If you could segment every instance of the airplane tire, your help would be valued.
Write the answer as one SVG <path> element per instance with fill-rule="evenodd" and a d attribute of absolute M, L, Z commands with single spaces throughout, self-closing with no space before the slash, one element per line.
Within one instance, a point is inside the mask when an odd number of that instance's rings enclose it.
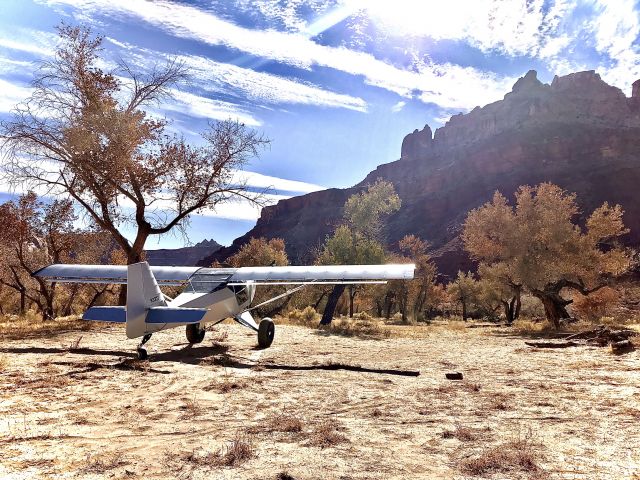
<path fill-rule="evenodd" d="M 274 338 L 275 332 L 275 325 L 271 318 L 265 318 L 260 321 L 258 332 L 258 341 L 259 347 L 264 348 L 268 348 L 272 343 Z"/>
<path fill-rule="evenodd" d="M 186 326 L 186 335 L 187 339 L 190 344 L 194 344 L 201 343 L 205 336 L 205 329 L 200 327 L 199 323 L 194 324 L 190 324 Z"/>
<path fill-rule="evenodd" d="M 144 348 L 139 348 L 137 349 L 138 359 L 141 360 L 147 360 L 148 358 L 148 353 L 146 349 Z"/>

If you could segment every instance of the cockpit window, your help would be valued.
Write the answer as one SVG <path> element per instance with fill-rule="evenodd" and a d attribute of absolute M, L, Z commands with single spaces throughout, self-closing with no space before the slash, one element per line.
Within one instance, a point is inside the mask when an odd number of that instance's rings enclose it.
<path fill-rule="evenodd" d="M 229 276 L 224 274 L 197 274 L 192 276 L 187 287 L 186 291 L 191 291 L 197 293 L 211 293 L 225 286 Z"/>

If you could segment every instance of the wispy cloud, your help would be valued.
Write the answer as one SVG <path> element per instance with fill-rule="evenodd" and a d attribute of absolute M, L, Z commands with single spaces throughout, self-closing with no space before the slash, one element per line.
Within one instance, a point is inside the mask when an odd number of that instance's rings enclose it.
<path fill-rule="evenodd" d="M 406 105 L 407 102 L 405 101 L 399 101 L 391 107 L 391 111 L 394 113 L 400 112 Z"/>
<path fill-rule="evenodd" d="M 281 195 L 284 192 L 289 192 L 297 194 L 301 194 L 308 193 L 325 189 L 325 187 L 315 184 L 281 178 L 248 171 L 237 171 L 234 176 L 237 182 L 241 182 L 252 188 L 259 189 L 271 189 L 275 191 L 274 193 Z"/>
<path fill-rule="evenodd" d="M 350 109 L 363 112 L 367 112 L 367 105 L 365 101 L 358 97 L 337 93 L 312 85 L 266 73 L 255 71 L 230 64 L 217 62 L 198 56 L 179 56 L 177 60 L 182 60 L 189 68 L 190 72 L 197 78 L 200 87 L 212 91 L 224 91 L 250 99 L 275 104 L 285 103 L 314 105 L 318 106 Z"/>
<path fill-rule="evenodd" d="M 50 33 L 32 29 L 26 29 L 22 28 L 11 31 L 0 32 L 0 46 L 4 49 L 18 51 L 27 53 L 42 57 L 50 57 L 54 55 L 57 37 Z"/>
<path fill-rule="evenodd" d="M 324 187 L 309 183 L 290 180 L 249 171 L 234 171 L 235 182 L 242 182 L 246 187 L 260 190 L 267 189 L 273 189 L 261 195 L 264 205 L 274 205 L 280 200 L 290 198 L 296 194 L 302 194 L 323 189 Z M 214 208 L 210 208 L 199 211 L 196 215 L 234 220 L 255 221 L 260 217 L 262 207 L 246 199 L 238 197 L 228 202 L 222 203 Z M 66 197 L 65 191 L 60 190 L 52 191 L 44 186 L 38 186 L 23 184 L 10 184 L 5 177 L 0 177 L 0 193 L 8 193 L 14 195 L 20 195 L 30 190 L 43 197 L 58 196 Z M 149 214 L 163 217 L 163 212 L 168 212 L 172 210 L 173 204 L 165 199 L 159 199 L 153 203 L 154 207 Z M 134 205 L 129 199 L 122 197 L 119 201 L 119 207 L 133 211 Z"/>
<path fill-rule="evenodd" d="M 120 53 L 136 62 L 136 65 L 146 65 L 151 67 L 160 62 L 173 59 L 183 63 L 188 69 L 191 82 L 204 91 L 216 94 L 220 93 L 262 103 L 279 104 L 301 104 L 335 108 L 344 108 L 363 112 L 367 112 L 367 103 L 361 98 L 330 91 L 312 84 L 271 74 L 216 61 L 197 55 L 175 55 L 148 49 L 142 49 L 127 43 L 108 38 L 108 40 L 121 49 Z"/>
<path fill-rule="evenodd" d="M 193 117 L 206 119 L 225 120 L 230 118 L 241 122 L 250 126 L 259 126 L 263 123 L 251 114 L 243 110 L 235 104 L 223 101 L 210 99 L 202 96 L 175 89 L 171 91 L 172 98 L 161 105 L 158 111 L 165 112 L 174 112 Z"/>
<path fill-rule="evenodd" d="M 32 94 L 32 90 L 30 87 L 22 86 L 18 84 L 10 82 L 0 78 L 0 112 L 6 113 L 12 111 L 16 106 L 27 98 Z"/>
<path fill-rule="evenodd" d="M 218 17 L 212 13 L 191 6 L 165 1 L 145 1 L 113 0 L 107 3 L 94 0 L 46 0 L 48 4 L 67 5 L 74 7 L 86 14 L 107 15 L 124 18 L 132 16 L 177 37 L 192 39 L 212 45 L 220 45 L 259 57 L 309 70 L 314 66 L 326 67 L 362 77 L 365 83 L 391 91 L 405 97 L 411 97 L 416 90 L 422 99 L 450 108 L 468 108 L 495 100 L 505 93 L 504 85 L 512 83 L 513 79 L 506 80 L 495 74 L 449 64 L 425 64 L 418 70 L 403 70 L 364 52 L 355 51 L 344 47 L 332 47 L 317 43 L 304 34 L 267 30 L 255 30 L 242 27 Z M 461 90 L 453 87 L 461 84 L 455 80 L 462 73 L 468 77 Z M 471 101 L 467 92 L 471 88 L 476 94 Z"/>

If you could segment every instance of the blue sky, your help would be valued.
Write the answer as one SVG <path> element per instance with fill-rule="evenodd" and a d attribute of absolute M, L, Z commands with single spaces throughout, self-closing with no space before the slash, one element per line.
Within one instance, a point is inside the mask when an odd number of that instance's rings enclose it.
<path fill-rule="evenodd" d="M 176 56 L 191 69 L 191 82 L 177 87 L 173 98 L 153 113 L 172 120 L 171 128 L 197 144 L 208 119 L 238 118 L 271 138 L 271 148 L 247 168 L 249 183 L 257 188 L 273 186 L 271 201 L 323 188 L 352 186 L 378 165 L 398 159 L 403 136 L 427 123 L 434 129 L 443 125 L 451 115 L 501 99 L 518 77 L 535 68 L 540 79 L 549 83 L 554 75 L 593 68 L 607 81 L 630 95 L 631 83 L 640 77 L 639 6 L 634 1 L 494 0 L 329 0 L 198 0 L 190 1 L 110 0 L 0 0 L 0 118 L 8 118 L 14 105 L 29 95 L 35 63 L 51 56 L 56 44 L 54 28 L 61 21 L 86 24 L 105 37 L 105 69 L 121 58 L 144 70 Z M 243 204 L 235 204 L 193 218 L 188 232 L 192 242 L 211 237 L 226 245 L 253 226 L 260 211 Z M 182 246 L 184 238 L 171 235 L 150 242 L 149 247 Z"/>

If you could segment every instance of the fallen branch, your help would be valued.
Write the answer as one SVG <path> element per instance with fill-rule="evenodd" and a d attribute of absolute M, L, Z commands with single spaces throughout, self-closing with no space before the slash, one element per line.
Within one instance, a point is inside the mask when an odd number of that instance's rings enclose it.
<path fill-rule="evenodd" d="M 597 346 L 602 347 L 610 345 L 612 352 L 618 354 L 633 351 L 635 347 L 629 338 L 639 335 L 638 331 L 627 329 L 623 329 L 615 330 L 600 324 L 595 328 L 590 330 L 569 335 L 562 341 L 551 342 L 547 341 L 539 342 L 525 342 L 526 345 L 538 348 L 563 348 L 583 346 Z"/>
<path fill-rule="evenodd" d="M 564 348 L 581 346 L 582 344 L 576 342 L 570 341 L 566 341 L 564 342 L 525 342 L 526 345 L 538 348 Z"/>

